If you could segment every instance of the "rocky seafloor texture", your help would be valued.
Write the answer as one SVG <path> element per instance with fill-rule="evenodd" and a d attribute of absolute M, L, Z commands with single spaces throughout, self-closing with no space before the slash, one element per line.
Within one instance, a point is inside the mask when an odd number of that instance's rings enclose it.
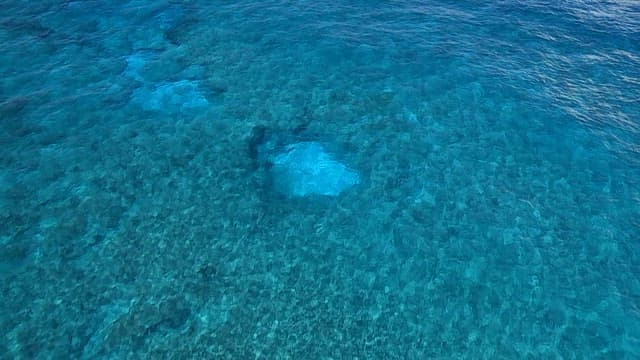
<path fill-rule="evenodd" d="M 580 21 L 580 8 L 509 7 L 510 1 L 492 8 L 441 2 L 414 8 L 409 3 L 380 6 L 259 3 L 151 2 L 8 2 L 0 19 L 0 318 L 0 358 L 14 359 L 428 359 L 632 359 L 640 357 L 640 227 L 638 143 L 638 48 L 619 20 L 612 29 L 604 16 Z M 628 16 L 628 29 L 638 24 Z"/>

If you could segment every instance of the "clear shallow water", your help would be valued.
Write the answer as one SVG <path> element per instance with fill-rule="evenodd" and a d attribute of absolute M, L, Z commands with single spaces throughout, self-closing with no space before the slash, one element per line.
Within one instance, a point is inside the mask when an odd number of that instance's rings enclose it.
<path fill-rule="evenodd" d="M 98 2 L 33 3 L 9 1 L 0 20 L 0 180 L 1 358 L 24 358 L 394 358 L 497 358 L 632 359 L 640 357 L 640 101 L 640 8 L 632 2 L 567 1 L 552 5 L 537 2 L 362 2 L 319 5 L 314 2 Z M 335 196 L 289 197 L 279 193 L 263 150 L 312 140 L 359 176 L 359 183 Z"/>

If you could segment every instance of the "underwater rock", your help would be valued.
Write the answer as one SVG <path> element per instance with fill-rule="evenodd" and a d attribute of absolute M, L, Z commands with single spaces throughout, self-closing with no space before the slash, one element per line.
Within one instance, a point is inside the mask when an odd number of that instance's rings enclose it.
<path fill-rule="evenodd" d="M 253 128 L 250 136 L 248 140 L 248 151 L 249 155 L 256 163 L 260 162 L 260 158 L 262 150 L 266 141 L 268 129 L 265 126 L 259 125 Z"/>

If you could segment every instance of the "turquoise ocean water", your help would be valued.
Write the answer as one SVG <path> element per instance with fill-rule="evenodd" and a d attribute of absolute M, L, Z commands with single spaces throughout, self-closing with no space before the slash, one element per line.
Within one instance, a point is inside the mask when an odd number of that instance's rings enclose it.
<path fill-rule="evenodd" d="M 0 359 L 640 359 L 640 5 L 633 1 L 299 1 L 29 1 L 3 0 L 0 21 Z"/>

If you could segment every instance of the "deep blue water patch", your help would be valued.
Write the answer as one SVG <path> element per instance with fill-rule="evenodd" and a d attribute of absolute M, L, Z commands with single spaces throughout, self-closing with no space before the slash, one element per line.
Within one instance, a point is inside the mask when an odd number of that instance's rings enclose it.
<path fill-rule="evenodd" d="M 29 2 L 5 0 L 0 18 L 0 286 L 0 358 L 249 358 L 478 359 L 491 358 L 635 359 L 640 357 L 640 55 L 640 7 L 624 1 L 507 1 L 299 2 L 111 1 Z"/>

